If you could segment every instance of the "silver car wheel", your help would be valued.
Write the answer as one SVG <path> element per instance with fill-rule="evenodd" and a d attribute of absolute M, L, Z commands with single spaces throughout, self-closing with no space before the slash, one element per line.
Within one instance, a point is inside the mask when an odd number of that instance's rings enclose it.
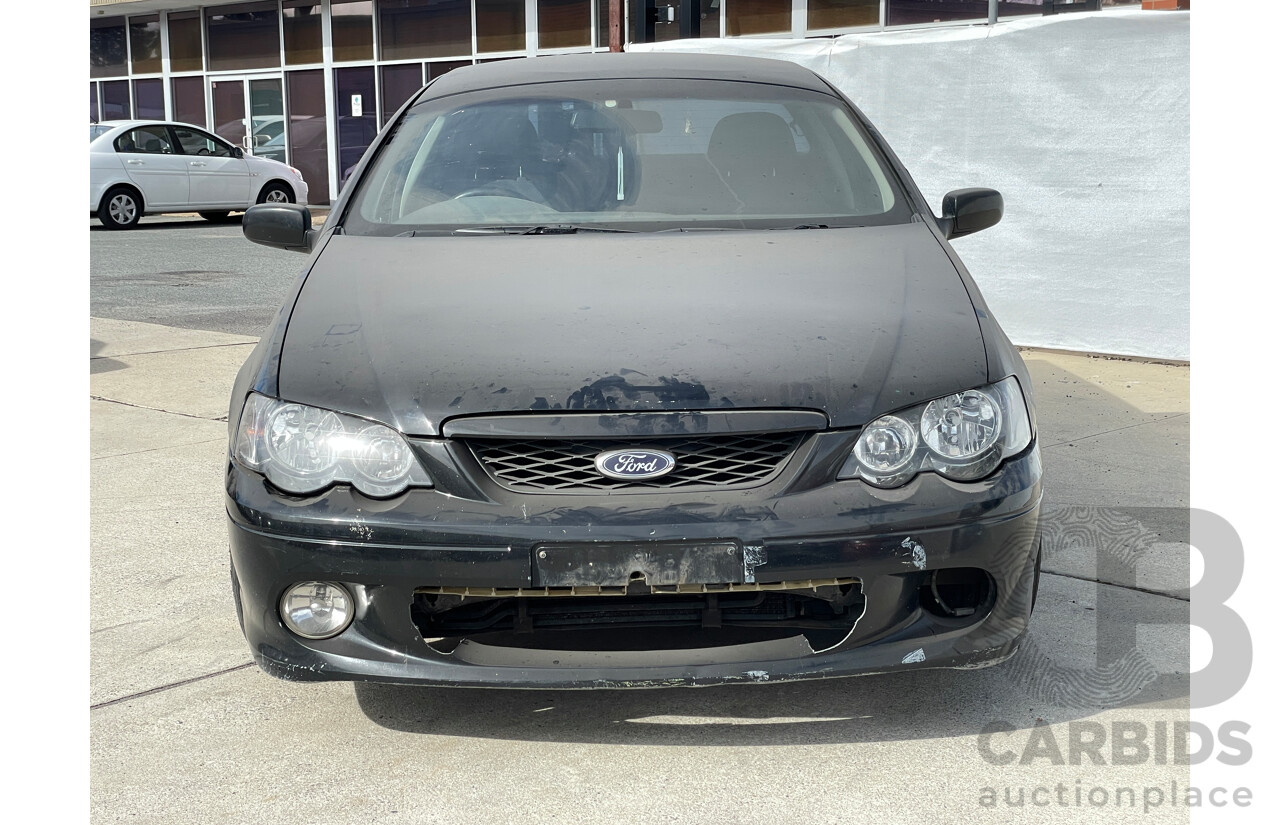
<path fill-rule="evenodd" d="M 289 202 L 287 194 L 282 189 L 273 189 L 266 194 L 263 202 L 268 203 L 285 203 Z"/>
<path fill-rule="evenodd" d="M 137 208 L 135 201 L 129 196 L 125 194 L 118 194 L 110 200 L 108 209 L 110 217 L 116 222 L 123 225 L 131 223 L 135 219 Z"/>

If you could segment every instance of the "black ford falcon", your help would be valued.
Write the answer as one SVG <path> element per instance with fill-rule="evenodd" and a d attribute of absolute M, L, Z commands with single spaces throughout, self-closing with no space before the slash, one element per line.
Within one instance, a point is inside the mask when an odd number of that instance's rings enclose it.
<path fill-rule="evenodd" d="M 1038 579 L 1041 470 L 1028 373 L 948 241 L 999 222 L 1003 200 L 991 189 L 956 189 L 934 214 L 901 164 L 854 105 L 819 76 L 786 62 L 696 55 L 600 54 L 511 61 L 456 70 L 434 81 L 392 118 L 355 171 L 321 230 L 303 206 L 267 204 L 249 210 L 243 228 L 250 240 L 310 255 L 279 316 L 240 372 L 231 397 L 226 485 L 234 595 L 245 635 L 261 668 L 284 679 L 539 687 L 629 687 L 796 680 L 910 668 L 982 668 L 1013 656 L 1029 622 Z"/>

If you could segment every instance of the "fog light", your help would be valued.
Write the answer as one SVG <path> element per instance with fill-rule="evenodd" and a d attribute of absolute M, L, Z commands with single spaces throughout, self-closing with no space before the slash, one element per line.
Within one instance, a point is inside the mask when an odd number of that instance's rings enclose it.
<path fill-rule="evenodd" d="M 325 639 L 336 635 L 346 629 L 353 617 L 353 598 L 341 584 L 322 582 L 305 582 L 294 585 L 286 591 L 280 602 L 280 612 L 286 626 L 295 634 L 308 639 Z"/>

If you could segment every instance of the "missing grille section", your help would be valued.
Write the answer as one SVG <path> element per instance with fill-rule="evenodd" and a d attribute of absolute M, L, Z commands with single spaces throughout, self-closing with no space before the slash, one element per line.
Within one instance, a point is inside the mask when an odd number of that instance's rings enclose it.
<path fill-rule="evenodd" d="M 536 649 L 615 650 L 646 650 L 750 643 L 802 634 L 817 650 L 845 638 L 861 616 L 865 605 L 860 586 L 855 581 L 838 584 L 820 584 L 801 590 L 742 590 L 694 593 L 653 592 L 647 587 L 633 587 L 615 595 L 476 597 L 417 590 L 411 610 L 413 621 L 424 639 L 440 652 L 448 652 L 464 639 L 485 643 Z"/>
<path fill-rule="evenodd" d="M 800 433 L 764 433 L 672 438 L 647 438 L 631 440 L 561 439 L 468 439 L 467 444 L 493 481 L 511 490 L 529 492 L 554 492 L 665 489 L 735 488 L 763 484 L 780 471 L 803 437 Z M 647 480 L 621 480 L 604 477 L 595 469 L 595 457 L 601 453 L 621 449 L 655 449 L 667 451 L 675 456 L 676 468 L 664 476 Z"/>

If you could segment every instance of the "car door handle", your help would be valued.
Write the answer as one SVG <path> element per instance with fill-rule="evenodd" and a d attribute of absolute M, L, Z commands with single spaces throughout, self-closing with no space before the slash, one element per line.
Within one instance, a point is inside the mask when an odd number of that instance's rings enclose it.
<path fill-rule="evenodd" d="M 195 167 L 203 167 L 207 166 L 207 163 L 203 161 L 191 161 L 189 165 Z"/>
<path fill-rule="evenodd" d="M 136 159 L 130 159 L 126 162 L 131 165 L 144 165 L 144 161 Z"/>

